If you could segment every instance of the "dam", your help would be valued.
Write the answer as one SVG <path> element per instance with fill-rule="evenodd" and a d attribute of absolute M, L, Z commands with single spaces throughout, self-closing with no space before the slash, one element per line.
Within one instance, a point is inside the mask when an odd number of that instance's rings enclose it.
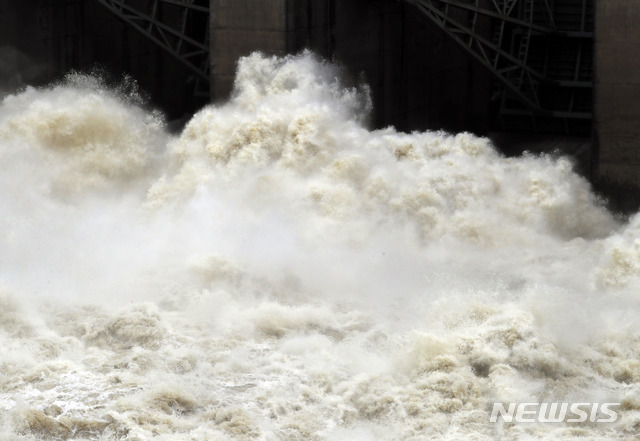
<path fill-rule="evenodd" d="M 0 440 L 131 441 L 401 441 L 637 439 L 640 426 L 640 214 L 611 210 L 600 191 L 617 194 L 619 207 L 631 200 L 635 170 L 635 63 L 631 51 L 637 17 L 631 4 L 579 1 L 339 0 L 333 1 L 33 0 L 0 3 Z"/>
<path fill-rule="evenodd" d="M 562 145 L 578 158 L 580 170 L 594 182 L 631 193 L 640 186 L 640 71 L 636 57 L 640 36 L 635 25 L 640 18 L 640 4 L 631 0 L 557 0 L 546 2 L 527 0 L 268 0 L 39 0 L 27 3 L 4 0 L 0 2 L 0 39 L 4 53 L 0 79 L 9 88 L 20 84 L 46 82 L 72 69 L 86 70 L 101 66 L 108 72 L 126 72 L 150 95 L 152 102 L 176 120 L 209 103 L 229 99 L 238 59 L 255 51 L 276 55 L 294 54 L 306 49 L 340 65 L 351 83 L 365 83 L 370 87 L 374 110 L 370 124 L 374 127 L 393 126 L 405 131 L 424 130 L 470 131 L 482 135 L 493 135 L 497 144 L 506 139 L 503 150 L 519 153 L 523 150 L 550 151 Z"/>

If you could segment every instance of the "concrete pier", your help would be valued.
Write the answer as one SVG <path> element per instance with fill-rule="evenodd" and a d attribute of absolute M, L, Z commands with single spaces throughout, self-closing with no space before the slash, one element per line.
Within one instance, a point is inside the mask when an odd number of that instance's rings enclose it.
<path fill-rule="evenodd" d="M 596 0 L 595 69 L 595 99 L 594 140 L 596 144 L 597 162 L 596 172 L 598 179 L 615 184 L 629 186 L 640 190 L 640 32 L 638 26 L 640 22 L 640 3 L 636 0 Z"/>

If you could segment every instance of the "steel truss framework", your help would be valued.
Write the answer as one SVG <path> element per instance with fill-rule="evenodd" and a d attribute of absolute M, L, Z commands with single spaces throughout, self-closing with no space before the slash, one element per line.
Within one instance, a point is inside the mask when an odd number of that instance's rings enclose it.
<path fill-rule="evenodd" d="M 194 95 L 209 98 L 210 81 L 209 14 L 209 0 L 150 0 L 146 1 L 108 0 L 96 0 L 126 23 L 131 26 L 167 52 L 188 68 L 191 73 L 190 81 L 194 83 Z M 146 8 L 134 5 L 145 4 Z"/>
<path fill-rule="evenodd" d="M 570 133 L 590 131 L 592 105 L 593 37 L 593 0 L 403 0 L 414 5 L 427 17 L 489 71 L 498 82 L 492 98 L 498 105 L 499 122 L 506 128 L 562 131 Z M 195 94 L 205 98 L 209 94 L 210 70 L 209 25 L 210 13 L 209 0 L 96 0 L 108 9 L 177 59 L 191 71 Z"/>
<path fill-rule="evenodd" d="M 489 70 L 498 83 L 493 99 L 499 102 L 499 119 L 505 128 L 515 128 L 571 132 L 584 132 L 590 130 L 591 113 L 593 21 L 593 0 L 405 0 L 415 6 L 470 55 Z"/>

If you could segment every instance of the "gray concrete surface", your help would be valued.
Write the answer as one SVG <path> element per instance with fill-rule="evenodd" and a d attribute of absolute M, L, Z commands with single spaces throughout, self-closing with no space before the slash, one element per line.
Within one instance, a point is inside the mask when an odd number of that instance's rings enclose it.
<path fill-rule="evenodd" d="M 596 170 L 597 178 L 617 184 L 628 185 L 640 190 L 640 2 L 636 0 L 600 0 L 596 2 L 595 67 L 595 106 L 594 135 L 597 148 L 597 159 Z"/>

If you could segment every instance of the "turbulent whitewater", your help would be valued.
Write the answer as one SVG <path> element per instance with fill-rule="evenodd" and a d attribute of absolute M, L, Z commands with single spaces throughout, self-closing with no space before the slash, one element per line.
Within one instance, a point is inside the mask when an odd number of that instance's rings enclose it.
<path fill-rule="evenodd" d="M 240 60 L 232 99 L 227 104 L 203 108 L 177 136 L 167 132 L 162 116 L 149 110 L 129 88 L 110 88 L 98 79 L 73 73 L 63 83 L 6 96 L 0 106 L 0 440 L 410 440 L 633 439 L 640 429 L 640 216 L 621 221 L 608 212 L 567 158 L 546 156 L 503 157 L 488 140 L 465 133 L 399 133 L 393 128 L 370 131 L 366 123 L 371 106 L 366 87 L 345 87 L 338 69 L 308 54 L 274 59 L 255 54 Z M 493 402 L 620 402 L 616 423 L 489 423 Z"/>

